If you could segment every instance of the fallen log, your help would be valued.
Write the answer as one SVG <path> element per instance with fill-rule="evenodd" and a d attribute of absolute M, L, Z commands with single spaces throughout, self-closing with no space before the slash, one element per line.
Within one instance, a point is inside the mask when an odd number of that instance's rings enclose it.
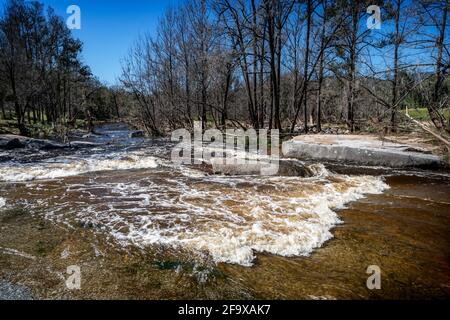
<path fill-rule="evenodd" d="M 445 144 L 449 152 L 450 152 L 450 141 L 449 141 L 441 135 L 435 132 L 430 128 L 427 127 L 427 126 L 416 120 L 411 117 L 408 112 L 408 108 L 406 108 L 406 110 L 405 114 L 408 119 L 417 125 L 423 130 L 432 135 L 437 139 L 441 141 L 441 142 Z"/>

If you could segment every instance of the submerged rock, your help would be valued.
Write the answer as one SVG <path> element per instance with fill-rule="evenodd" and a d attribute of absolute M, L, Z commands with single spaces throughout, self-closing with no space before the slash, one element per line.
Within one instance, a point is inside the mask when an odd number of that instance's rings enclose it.
<path fill-rule="evenodd" d="M 102 136 L 97 133 L 93 133 L 91 132 L 87 134 L 85 134 L 81 136 L 83 139 L 96 138 L 100 136 Z"/>
<path fill-rule="evenodd" d="M 25 142 L 27 138 L 22 136 L 16 135 L 11 135 L 7 134 L 9 135 L 0 135 L 0 148 L 3 149 L 10 150 L 14 149 L 23 148 L 25 147 Z"/>
<path fill-rule="evenodd" d="M 279 167 L 278 175 L 281 176 L 293 176 L 310 177 L 314 175 L 314 173 L 308 166 L 301 162 L 297 160 L 280 160 Z"/>
<path fill-rule="evenodd" d="M 212 161 L 212 172 L 216 174 L 220 174 L 232 176 L 247 175 L 262 175 L 285 176 L 294 176 L 309 177 L 314 175 L 314 172 L 302 162 L 297 160 L 281 159 L 277 163 L 272 161 L 273 171 L 269 174 L 264 174 L 264 168 L 268 169 L 269 165 L 268 162 L 262 161 L 248 161 L 247 163 L 239 164 L 229 164 Z"/>
<path fill-rule="evenodd" d="M 50 150 L 67 148 L 69 146 L 66 144 L 62 144 L 51 140 L 43 139 L 37 139 L 16 135 L 0 135 L 0 148 L 9 150 L 21 148 L 26 148 L 44 150 Z"/>
<path fill-rule="evenodd" d="M 4 149 L 9 150 L 16 149 L 25 148 L 25 144 L 20 141 L 20 140 L 16 138 L 9 141 L 5 144 Z"/>
<path fill-rule="evenodd" d="M 45 140 L 41 140 L 32 142 L 37 144 L 39 149 L 42 150 L 56 150 L 63 149 L 71 147 L 70 146 L 66 144 L 61 144 L 53 141 Z"/>
<path fill-rule="evenodd" d="M 84 148 L 97 147 L 102 145 L 104 144 L 91 142 L 85 141 L 73 141 L 71 142 L 70 143 L 70 147 L 77 148 Z"/>
<path fill-rule="evenodd" d="M 230 164 L 222 163 L 218 161 L 212 161 L 212 172 L 215 174 L 220 174 L 233 176 L 234 175 L 257 175 L 261 173 L 261 164 L 255 161 L 250 162 L 243 164 Z"/>
<path fill-rule="evenodd" d="M 60 143 L 56 141 L 45 139 L 38 139 L 30 138 L 22 136 L 14 135 L 0 135 L 0 149 L 9 150 L 20 149 L 24 149 L 26 148 L 32 151 L 37 150 L 49 151 L 54 150 L 59 150 L 71 148 L 83 148 L 98 147 L 104 144 L 85 141 L 75 141 L 68 143 Z"/>
<path fill-rule="evenodd" d="M 2 280 L 0 280 L 0 300 L 33 300 L 33 297 L 30 289 L 24 286 L 15 284 Z"/>
<path fill-rule="evenodd" d="M 132 138 L 144 137 L 145 135 L 144 131 L 140 130 L 136 131 L 134 131 L 129 134 L 129 137 Z"/>

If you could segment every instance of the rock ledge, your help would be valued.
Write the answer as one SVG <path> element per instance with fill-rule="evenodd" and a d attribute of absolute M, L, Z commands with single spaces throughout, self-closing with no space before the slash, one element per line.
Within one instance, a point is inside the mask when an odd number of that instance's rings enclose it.
<path fill-rule="evenodd" d="M 393 143 L 380 140 L 378 137 L 365 135 L 305 135 L 296 137 L 283 143 L 282 147 L 283 155 L 290 158 L 322 160 L 361 165 L 376 166 L 383 166 L 401 168 L 413 167 L 426 168 L 437 168 L 443 166 L 443 162 L 439 156 L 430 154 L 425 150 L 406 144 Z"/>

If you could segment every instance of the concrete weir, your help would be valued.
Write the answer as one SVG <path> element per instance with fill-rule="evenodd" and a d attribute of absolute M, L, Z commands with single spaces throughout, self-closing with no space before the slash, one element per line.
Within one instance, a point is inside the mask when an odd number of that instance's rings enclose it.
<path fill-rule="evenodd" d="M 283 143 L 282 150 L 284 156 L 289 158 L 323 160 L 371 166 L 384 166 L 402 168 L 410 167 L 429 168 L 433 168 L 442 166 L 442 161 L 439 156 L 433 155 L 422 149 L 410 145 L 383 141 L 377 137 L 365 135 L 303 135 L 294 138 Z"/>

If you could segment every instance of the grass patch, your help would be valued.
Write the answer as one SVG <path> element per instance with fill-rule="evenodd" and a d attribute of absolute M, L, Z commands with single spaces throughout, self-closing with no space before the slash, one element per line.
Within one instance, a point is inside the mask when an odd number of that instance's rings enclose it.
<path fill-rule="evenodd" d="M 75 128 L 78 129 L 82 129 L 86 127 L 87 125 L 86 121 L 83 119 L 76 119 L 75 124 Z"/>
<path fill-rule="evenodd" d="M 427 109 L 425 108 L 416 108 L 414 109 L 408 109 L 408 112 L 411 117 L 416 120 L 421 121 L 429 121 L 430 119 L 430 117 Z M 448 108 L 443 110 L 443 114 L 446 119 L 448 119 L 450 115 L 450 108 Z M 404 110 L 401 112 L 405 114 L 407 112 Z"/>

